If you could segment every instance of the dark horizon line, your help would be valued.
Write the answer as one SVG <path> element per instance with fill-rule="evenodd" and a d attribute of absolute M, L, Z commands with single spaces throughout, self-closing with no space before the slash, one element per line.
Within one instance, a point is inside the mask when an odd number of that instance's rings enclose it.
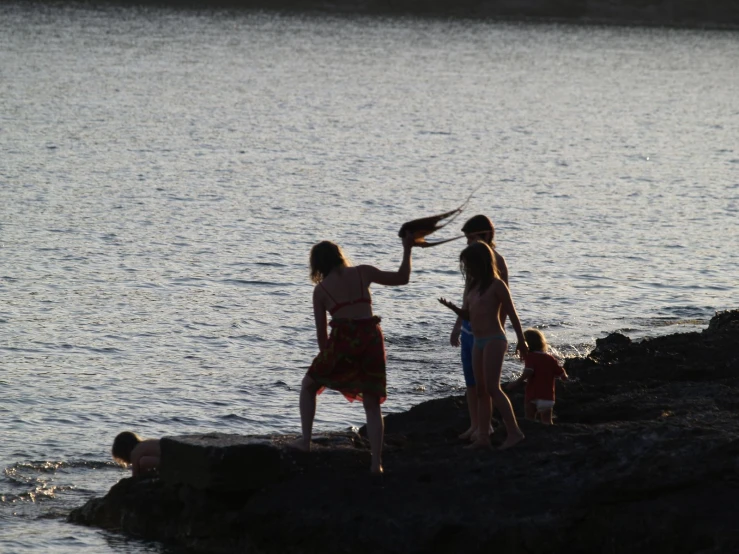
<path fill-rule="evenodd" d="M 15 0 L 20 4 L 114 6 L 150 8 L 164 7 L 200 10 L 218 10 L 222 9 L 349 16 L 409 16 L 413 17 L 516 22 L 587 24 L 717 30 L 739 30 L 739 5 L 735 5 L 734 0 L 706 0 L 698 5 L 692 0 L 644 0 L 636 7 L 634 2 L 599 0 L 27 0 Z"/>

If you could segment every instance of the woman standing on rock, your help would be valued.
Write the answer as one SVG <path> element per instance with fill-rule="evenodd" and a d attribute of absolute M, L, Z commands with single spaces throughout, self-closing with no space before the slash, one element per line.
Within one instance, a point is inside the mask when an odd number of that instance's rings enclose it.
<path fill-rule="evenodd" d="M 366 413 L 367 431 L 372 453 L 371 472 L 380 475 L 383 471 L 381 456 L 384 428 L 380 405 L 386 400 L 386 355 L 380 318 L 373 315 L 369 287 L 373 283 L 389 286 L 405 285 L 409 282 L 411 270 L 411 252 L 414 242 L 413 234 L 407 233 L 403 239 L 403 257 L 399 270 L 394 272 L 382 271 L 371 265 L 351 266 L 340 247 L 326 240 L 313 246 L 310 255 L 311 280 L 316 284 L 313 293 L 313 306 L 319 351 L 302 382 L 300 397 L 302 436 L 291 445 L 305 451 L 310 450 L 313 423 L 316 409 L 316 396 L 326 387 L 339 391 L 350 401 L 361 399 Z M 330 336 L 328 333 L 326 311 L 332 316 Z"/>

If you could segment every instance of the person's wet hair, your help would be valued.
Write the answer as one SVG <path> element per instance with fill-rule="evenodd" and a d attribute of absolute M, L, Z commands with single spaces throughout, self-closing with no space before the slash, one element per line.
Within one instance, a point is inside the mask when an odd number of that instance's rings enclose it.
<path fill-rule="evenodd" d="M 478 288 L 481 293 L 485 291 L 493 282 L 498 276 L 495 257 L 490 246 L 486 243 L 479 241 L 466 247 L 460 254 L 460 268 L 470 288 Z"/>
<path fill-rule="evenodd" d="M 142 442 L 140 437 L 134 433 L 126 431 L 120 433 L 115 437 L 112 449 L 112 454 L 114 458 L 127 464 L 131 464 L 131 454 L 134 448 L 141 442 Z"/>
<path fill-rule="evenodd" d="M 321 282 L 331 271 L 337 267 L 346 267 L 350 265 L 348 260 L 340 247 L 335 243 L 328 241 L 322 241 L 313 246 L 310 253 L 310 277 L 312 282 L 317 283 Z"/>
<path fill-rule="evenodd" d="M 541 331 L 533 328 L 529 328 L 523 333 L 529 348 L 529 350 L 533 352 L 536 351 L 546 352 L 548 345 L 546 339 Z"/>
<path fill-rule="evenodd" d="M 489 245 L 494 248 L 495 244 L 494 240 L 495 232 L 494 226 L 490 218 L 482 214 L 478 214 L 468 219 L 462 228 L 462 232 L 468 235 L 478 235 L 482 240 L 482 235 L 486 233 L 490 233 L 490 240 Z"/>

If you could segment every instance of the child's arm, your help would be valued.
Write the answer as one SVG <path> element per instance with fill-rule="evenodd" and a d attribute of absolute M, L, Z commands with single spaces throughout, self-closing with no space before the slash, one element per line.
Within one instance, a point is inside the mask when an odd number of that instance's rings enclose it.
<path fill-rule="evenodd" d="M 462 317 L 458 317 L 453 327 L 450 337 L 450 344 L 456 347 L 460 346 L 460 337 L 462 321 Z"/>
<path fill-rule="evenodd" d="M 464 307 L 462 308 L 457 307 L 453 302 L 449 301 L 442 297 L 437 300 L 442 304 L 447 307 L 456 313 L 460 318 L 464 319 L 469 320 L 469 309 Z"/>
<path fill-rule="evenodd" d="M 468 318 L 464 318 L 459 315 L 454 325 L 450 339 L 450 343 L 454 346 L 460 346 L 460 341 L 459 339 L 463 320 Z M 463 301 L 462 310 L 468 309 L 467 301 L 467 297 L 469 290 L 469 284 L 465 283 L 463 295 Z"/>
<path fill-rule="evenodd" d="M 154 456 L 145 456 L 138 459 L 136 463 L 132 465 L 132 475 L 135 477 L 142 475 L 145 475 L 151 472 L 158 470 L 160 459 Z"/>
<path fill-rule="evenodd" d="M 554 377 L 560 379 L 564 381 L 569 379 L 569 377 L 567 373 L 564 368 L 556 358 L 554 358 L 556 364 L 556 368 L 554 372 Z"/>

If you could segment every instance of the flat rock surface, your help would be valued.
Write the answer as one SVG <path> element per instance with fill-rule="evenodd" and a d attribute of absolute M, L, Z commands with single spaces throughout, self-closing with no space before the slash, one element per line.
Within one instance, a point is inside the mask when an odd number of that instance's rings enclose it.
<path fill-rule="evenodd" d="M 457 437 L 468 421 L 463 396 L 425 402 L 406 412 L 386 416 L 385 476 L 380 480 L 369 477 L 369 446 L 364 437 L 350 432 L 320 436 L 311 454 L 287 448 L 288 436 L 250 437 L 217 434 L 166 438 L 162 444 L 162 470 L 158 478 L 123 479 L 103 498 L 94 499 L 72 512 L 69 520 L 208 552 L 296 553 L 300 552 L 351 553 L 493 552 L 518 553 L 739 553 L 739 378 L 739 311 L 718 313 L 704 332 L 671 335 L 634 343 L 617 333 L 599 341 L 590 356 L 568 360 L 565 367 L 574 381 L 557 384 L 556 426 L 521 421 L 527 439 L 508 451 L 469 451 Z M 506 431 L 495 421 L 494 444 L 502 442 Z M 522 412 L 521 392 L 511 395 L 517 414 Z"/>

